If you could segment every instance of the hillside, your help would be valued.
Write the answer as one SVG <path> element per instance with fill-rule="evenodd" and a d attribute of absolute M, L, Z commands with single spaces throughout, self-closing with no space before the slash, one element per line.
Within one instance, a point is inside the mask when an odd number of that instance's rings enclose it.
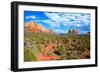
<path fill-rule="evenodd" d="M 25 32 L 24 45 L 24 60 L 25 62 L 34 61 L 43 61 L 58 60 L 65 60 L 80 59 L 89 59 L 90 57 L 90 35 L 84 35 L 86 34 L 82 35 L 61 35 L 51 34 L 53 35 L 49 34 L 41 33 L 37 33 Z"/>
<path fill-rule="evenodd" d="M 54 34 L 54 32 L 50 30 L 47 29 L 41 25 L 38 24 L 34 22 L 28 22 L 26 23 L 25 24 L 25 32 L 30 32 L 39 33 L 39 32 L 43 33 L 47 33 Z"/>

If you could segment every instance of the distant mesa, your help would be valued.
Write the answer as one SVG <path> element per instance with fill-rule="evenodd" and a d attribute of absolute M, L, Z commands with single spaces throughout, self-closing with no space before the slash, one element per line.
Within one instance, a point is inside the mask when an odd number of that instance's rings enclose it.
<path fill-rule="evenodd" d="M 68 34 L 79 34 L 79 31 L 77 30 L 70 30 L 69 29 Z"/>
<path fill-rule="evenodd" d="M 38 24 L 34 22 L 29 22 L 25 23 L 25 32 L 32 32 L 39 33 L 40 32 L 45 33 L 54 34 L 54 32 L 50 30 L 47 29 L 41 25 Z"/>

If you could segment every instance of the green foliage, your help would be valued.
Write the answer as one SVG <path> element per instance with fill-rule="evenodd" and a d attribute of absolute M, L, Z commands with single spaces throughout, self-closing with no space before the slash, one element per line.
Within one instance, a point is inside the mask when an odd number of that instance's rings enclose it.
<path fill-rule="evenodd" d="M 42 51 L 44 48 L 52 44 L 54 44 L 57 46 L 53 49 L 55 49 L 55 51 L 50 53 L 51 55 L 51 53 L 57 55 L 61 57 L 61 60 L 69 59 L 67 60 L 74 59 L 82 59 L 86 58 L 82 55 L 84 54 L 85 56 L 84 52 L 90 51 L 90 35 L 84 35 L 86 34 L 82 35 L 66 35 L 68 34 L 64 35 L 51 34 L 41 33 L 33 33 L 25 32 L 24 43 L 25 43 L 24 48 L 25 46 L 24 50 L 25 48 L 24 56 L 24 60 L 27 61 L 36 61 L 36 56 L 34 56 L 40 53 L 44 53 L 44 51 Z"/>
<path fill-rule="evenodd" d="M 25 50 L 24 55 L 24 61 L 36 61 L 35 55 L 34 54 L 29 48 L 25 48 L 24 52 Z"/>

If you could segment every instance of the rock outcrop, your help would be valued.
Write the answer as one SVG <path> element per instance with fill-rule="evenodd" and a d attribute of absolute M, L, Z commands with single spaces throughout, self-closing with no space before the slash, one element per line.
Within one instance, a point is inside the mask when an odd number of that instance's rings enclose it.
<path fill-rule="evenodd" d="M 79 34 L 79 31 L 77 30 L 70 30 L 69 29 L 68 34 Z"/>
<path fill-rule="evenodd" d="M 29 22 L 25 23 L 25 32 L 37 32 L 35 33 L 41 32 L 45 33 L 54 34 L 54 32 L 50 30 L 47 29 L 41 25 L 38 24 L 34 22 Z"/>

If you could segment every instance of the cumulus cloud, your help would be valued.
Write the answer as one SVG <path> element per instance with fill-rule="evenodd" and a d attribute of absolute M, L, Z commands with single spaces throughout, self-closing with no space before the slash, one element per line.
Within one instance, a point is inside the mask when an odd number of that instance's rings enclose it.
<path fill-rule="evenodd" d="M 26 19 L 36 19 L 36 16 L 32 15 L 28 16 L 26 16 Z"/>
<path fill-rule="evenodd" d="M 82 31 L 83 33 L 83 31 L 86 32 L 88 30 L 90 30 L 90 14 L 82 13 L 75 13 L 61 12 L 44 12 L 43 15 L 48 18 L 43 19 L 40 17 L 39 19 L 39 15 L 37 18 L 35 15 L 26 16 L 26 19 L 34 19 L 32 20 L 38 23 L 42 23 L 40 24 L 44 23 L 50 26 L 49 28 L 55 32 L 60 33 L 65 33 L 70 29 L 72 28 L 73 30 L 75 28 Z M 65 29 L 60 29 L 63 28 Z"/>
<path fill-rule="evenodd" d="M 86 26 L 90 25 L 90 15 L 89 14 L 79 13 L 74 13 L 60 12 L 44 12 L 44 15 L 49 19 L 43 20 L 38 20 L 40 19 L 35 17 L 37 16 L 34 15 L 26 16 L 26 19 L 36 19 L 33 21 L 39 22 L 43 22 L 49 25 L 53 28 L 59 27 L 63 25 L 63 26 L 67 27 L 68 26 L 79 27 Z"/>
<path fill-rule="evenodd" d="M 68 24 L 69 20 L 68 18 L 64 17 L 63 17 L 58 13 L 52 13 L 46 12 L 45 14 L 54 24 L 55 22 L 59 24 L 56 25 L 55 23 L 56 27 L 58 25 L 62 25 L 66 26 Z"/>
<path fill-rule="evenodd" d="M 61 26 L 59 25 L 68 26 L 72 25 L 78 27 L 89 25 L 90 21 L 90 15 L 89 14 L 75 13 L 64 13 L 66 12 L 61 13 L 57 12 L 59 13 L 54 12 L 56 13 L 52 13 L 46 12 L 45 14 L 51 21 L 52 19 L 51 23 L 52 21 L 51 26 L 52 24 L 56 26 L 58 25 Z M 57 23 L 59 24 L 54 24 Z"/>
<path fill-rule="evenodd" d="M 50 20 L 43 20 L 43 22 L 47 24 L 53 28 L 60 27 L 60 23 L 58 22 L 57 22 Z"/>

